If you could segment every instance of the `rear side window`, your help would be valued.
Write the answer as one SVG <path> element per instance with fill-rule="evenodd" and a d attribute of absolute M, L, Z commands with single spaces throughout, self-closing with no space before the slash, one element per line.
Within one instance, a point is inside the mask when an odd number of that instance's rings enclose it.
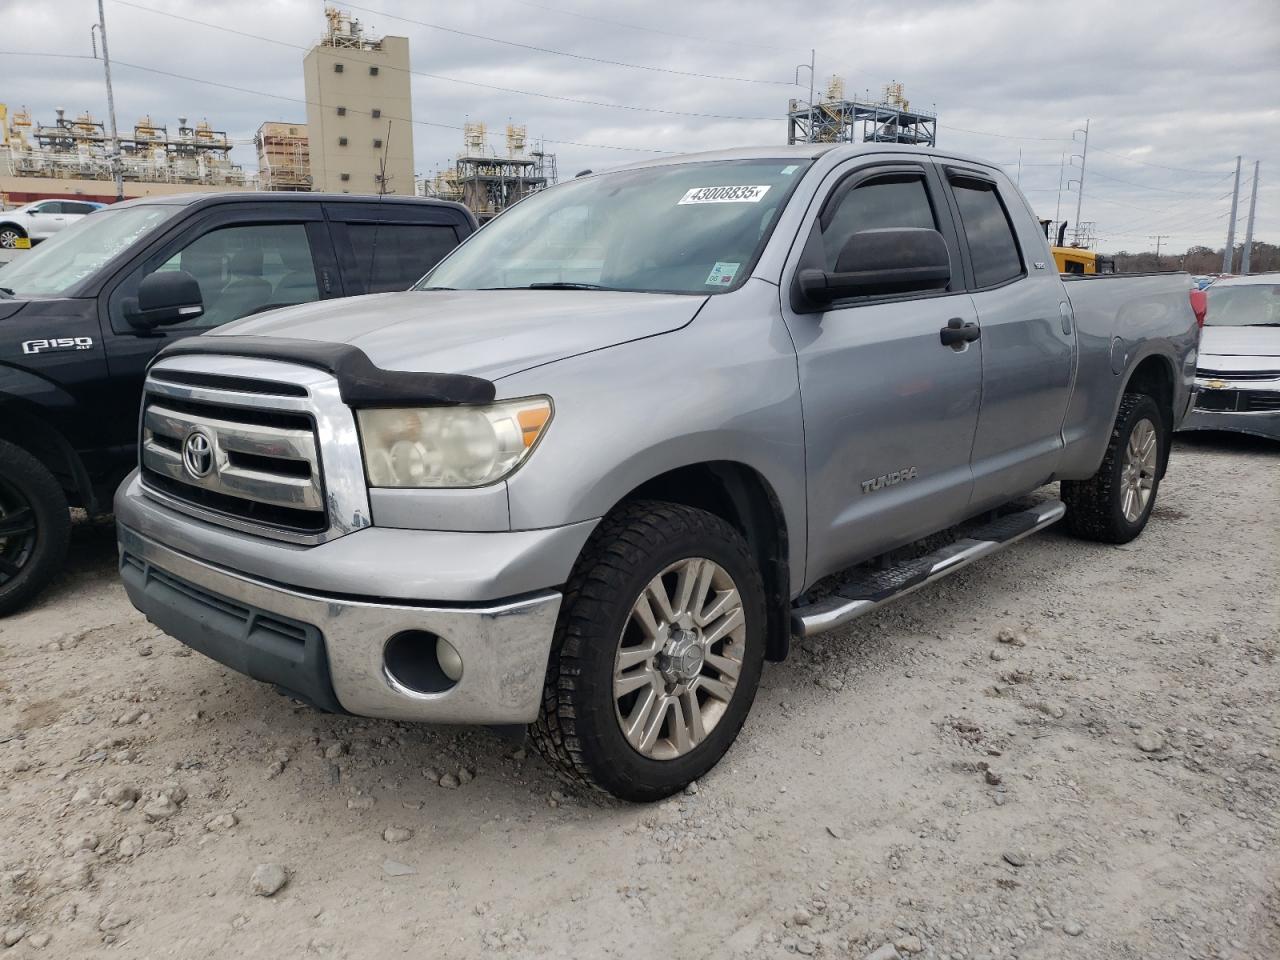
<path fill-rule="evenodd" d="M 976 286 L 980 288 L 994 286 L 1021 276 L 1024 271 L 1022 260 L 1007 213 L 993 185 L 977 181 L 959 180 L 952 183 L 964 232 L 971 255 Z"/>
<path fill-rule="evenodd" d="M 350 223 L 346 228 L 356 267 L 355 287 L 358 292 L 375 293 L 407 290 L 458 244 L 454 228 L 444 225 L 389 223 Z"/>
<path fill-rule="evenodd" d="M 853 234 L 859 231 L 888 228 L 923 228 L 937 230 L 937 224 L 922 176 L 910 174 L 900 174 L 875 179 L 861 184 L 847 193 L 836 208 L 822 233 L 825 270 L 835 273 L 840 252 Z"/>

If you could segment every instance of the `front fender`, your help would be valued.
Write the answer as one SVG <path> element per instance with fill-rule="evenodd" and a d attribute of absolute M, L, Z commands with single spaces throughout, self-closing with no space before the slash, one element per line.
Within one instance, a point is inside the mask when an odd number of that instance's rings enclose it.
<path fill-rule="evenodd" d="M 725 460 L 752 467 L 773 488 L 786 519 L 793 592 L 803 584 L 807 532 L 803 427 L 794 350 L 776 309 L 776 289 L 760 284 L 772 292 L 773 311 L 768 310 L 768 294 L 738 299 L 738 311 L 729 307 L 730 296 L 715 297 L 692 324 L 680 330 L 553 363 L 499 380 L 499 394 L 511 397 L 542 393 L 553 396 L 554 418 L 528 462 L 507 481 L 512 529 L 533 529 L 599 518 L 645 482 L 679 467 Z"/>

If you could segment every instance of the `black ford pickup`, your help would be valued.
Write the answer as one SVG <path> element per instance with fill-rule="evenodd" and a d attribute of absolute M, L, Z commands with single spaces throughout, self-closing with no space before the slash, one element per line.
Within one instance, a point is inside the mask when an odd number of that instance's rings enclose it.
<path fill-rule="evenodd" d="M 133 200 L 99 211 L 0 269 L 0 616 L 15 610 L 42 589 L 62 567 L 70 534 L 69 506 L 106 510 L 115 487 L 135 464 L 138 408 L 146 366 L 163 345 L 275 307 L 348 296 L 406 289 L 476 228 L 475 218 L 461 205 L 426 199 L 294 193 L 190 194 Z"/>

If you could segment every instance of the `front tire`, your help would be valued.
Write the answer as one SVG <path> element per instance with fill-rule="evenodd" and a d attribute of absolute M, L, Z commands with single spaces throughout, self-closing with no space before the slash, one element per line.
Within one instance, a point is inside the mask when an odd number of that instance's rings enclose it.
<path fill-rule="evenodd" d="M 1155 503 L 1169 440 L 1163 417 L 1155 400 L 1146 394 L 1126 393 L 1123 397 L 1102 463 L 1095 475 L 1087 480 L 1061 482 L 1062 498 L 1067 508 L 1065 519 L 1069 530 L 1081 538 L 1116 544 L 1126 543 L 1137 537 L 1145 528 Z"/>
<path fill-rule="evenodd" d="M 5 224 L 0 227 L 0 249 L 16 249 L 18 240 L 26 238 L 27 234 L 22 228 L 12 224 Z"/>
<path fill-rule="evenodd" d="M 759 569 L 742 536 L 725 521 L 704 511 L 672 503 L 644 501 L 626 505 L 601 523 L 588 542 L 566 588 L 544 694 L 543 714 L 533 727 L 533 739 L 544 756 L 566 777 L 630 801 L 654 801 L 675 793 L 713 768 L 734 741 L 753 702 L 762 669 L 766 626 L 765 593 Z"/>
<path fill-rule="evenodd" d="M 23 449 L 0 440 L 0 617 L 16 611 L 46 586 L 63 568 L 70 538 L 70 514 L 66 496 L 57 480 L 44 464 Z"/>

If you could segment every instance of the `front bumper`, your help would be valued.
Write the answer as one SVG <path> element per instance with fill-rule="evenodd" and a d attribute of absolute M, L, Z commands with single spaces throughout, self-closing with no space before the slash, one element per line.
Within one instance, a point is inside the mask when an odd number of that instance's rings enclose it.
<path fill-rule="evenodd" d="M 365 716 L 412 721 L 503 725 L 529 723 L 538 713 L 553 632 L 562 594 L 549 589 L 511 600 L 474 606 L 419 606 L 316 595 L 240 575 L 175 551 L 120 523 L 118 530 L 121 575 L 132 603 L 156 625 L 193 648 L 245 674 L 279 686 L 320 707 Z M 424 631 L 446 638 L 461 655 L 464 667 L 460 681 L 444 692 L 424 693 L 405 688 L 388 673 L 383 653 L 387 639 L 408 630 Z"/>
<path fill-rule="evenodd" d="M 1259 381 L 1241 380 L 1226 381 L 1197 376 L 1195 397 L 1193 406 L 1179 427 L 1180 431 L 1207 430 L 1238 432 L 1273 439 L 1280 440 L 1280 383 L 1274 380 Z"/>

